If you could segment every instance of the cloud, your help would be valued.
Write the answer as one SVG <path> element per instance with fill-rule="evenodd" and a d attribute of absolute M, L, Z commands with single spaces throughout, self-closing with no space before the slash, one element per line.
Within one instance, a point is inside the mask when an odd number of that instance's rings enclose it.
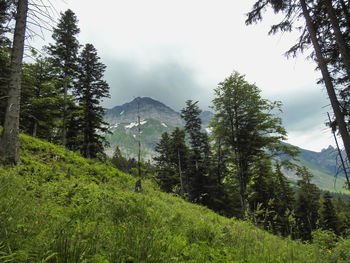
<path fill-rule="evenodd" d="M 135 97 L 151 97 L 162 102 L 176 110 L 183 108 L 187 99 L 198 100 L 200 96 L 197 94 L 202 94 L 201 89 L 195 78 L 195 71 L 188 66 L 183 65 L 175 61 L 164 61 L 149 65 L 145 65 L 136 61 L 117 59 L 104 61 L 107 66 L 105 77 L 110 86 L 111 99 L 105 102 L 105 107 L 110 108 L 130 101 Z"/>

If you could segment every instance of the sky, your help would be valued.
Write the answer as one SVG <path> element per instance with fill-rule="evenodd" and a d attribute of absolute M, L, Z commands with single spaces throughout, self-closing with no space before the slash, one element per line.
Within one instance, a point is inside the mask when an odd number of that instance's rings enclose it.
<path fill-rule="evenodd" d="M 105 77 L 110 86 L 111 98 L 103 102 L 104 107 L 109 108 L 131 101 L 135 97 L 151 97 L 178 111 L 185 107 L 185 101 L 189 99 L 199 102 L 201 110 L 208 110 L 214 97 L 214 89 L 234 71 L 244 75 L 249 83 L 254 83 L 260 88 L 262 97 L 274 101 L 281 101 L 283 105 L 281 117 L 288 133 L 288 142 L 305 149 L 317 151 L 334 144 L 333 136 L 325 125 L 327 118 L 327 111 L 330 111 L 328 98 L 324 88 L 316 83 L 321 74 L 315 70 L 315 64 L 304 55 L 288 59 L 283 55 L 296 41 L 297 33 L 268 36 L 269 26 L 276 22 L 277 16 L 268 12 L 260 24 L 245 26 L 246 14 L 254 4 L 253 0 L 127 0 L 51 0 L 59 18 L 59 12 L 71 9 L 78 16 L 80 32 L 78 39 L 81 44 L 91 43 L 95 46 L 102 61 L 107 67 Z M 45 40 L 35 40 L 53 43 L 49 33 L 45 33 Z"/>

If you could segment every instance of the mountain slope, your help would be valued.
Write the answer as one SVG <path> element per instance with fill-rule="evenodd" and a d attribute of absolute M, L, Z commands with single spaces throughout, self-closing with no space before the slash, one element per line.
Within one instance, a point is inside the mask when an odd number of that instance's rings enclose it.
<path fill-rule="evenodd" d="M 126 124 L 136 122 L 140 114 L 140 118 L 144 120 L 151 119 L 157 120 L 161 122 L 165 122 L 169 125 L 174 126 L 183 126 L 183 122 L 181 118 L 180 114 L 173 110 L 169 107 L 160 102 L 148 97 L 144 97 L 142 98 L 138 97 L 131 101 L 120 106 L 115 107 L 106 111 L 105 116 L 105 121 L 111 125 L 120 124 Z"/>
<path fill-rule="evenodd" d="M 151 181 L 143 180 L 143 193 L 137 194 L 133 190 L 136 179 L 120 172 L 108 164 L 82 158 L 80 155 L 65 150 L 61 147 L 26 136 L 21 135 L 21 164 L 13 167 L 0 166 L 0 261 L 7 262 L 226 262 L 328 262 L 328 255 L 313 246 L 273 236 L 247 223 L 221 217 L 201 206 L 188 203 L 177 197 L 160 192 Z"/>
<path fill-rule="evenodd" d="M 128 158 L 136 158 L 138 151 L 138 129 L 137 125 L 138 111 L 141 118 L 141 132 L 142 130 L 141 141 L 142 159 L 150 162 L 155 155 L 154 147 L 160 139 L 163 132 L 171 133 L 177 126 L 183 128 L 184 124 L 179 112 L 178 113 L 162 103 L 147 97 L 143 98 L 137 98 L 132 101 L 121 106 L 117 106 L 107 111 L 105 117 L 105 121 L 109 123 L 111 135 L 107 135 L 107 139 L 110 143 L 110 147 L 106 151 L 110 156 L 113 155 L 115 148 L 118 145 L 123 154 Z M 336 192 L 350 193 L 344 189 L 345 178 L 343 174 L 339 173 L 336 180 L 335 179 L 339 165 L 336 158 L 337 154 L 336 150 L 332 146 L 319 152 L 315 152 L 299 148 L 300 152 L 300 164 L 306 166 L 314 176 L 313 180 L 321 189 Z M 205 130 L 214 114 L 209 111 L 203 111 L 200 116 L 203 126 L 203 130 Z M 294 172 L 285 171 L 285 174 L 293 181 L 297 180 Z"/>

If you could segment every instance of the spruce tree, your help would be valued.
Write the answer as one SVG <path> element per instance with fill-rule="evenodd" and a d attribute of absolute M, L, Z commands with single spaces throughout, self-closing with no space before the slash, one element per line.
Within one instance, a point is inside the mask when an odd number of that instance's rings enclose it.
<path fill-rule="evenodd" d="M 24 64 L 23 75 L 23 87 L 21 99 L 21 127 L 23 131 L 33 136 L 53 142 L 54 142 L 57 135 L 56 131 L 58 127 L 58 120 L 61 114 L 56 106 L 61 104 L 61 97 L 55 85 L 55 73 L 49 58 L 43 58 L 39 56 L 33 64 Z"/>
<path fill-rule="evenodd" d="M 160 141 L 156 146 L 155 149 L 158 154 L 154 159 L 156 163 L 157 180 L 159 185 L 162 190 L 168 192 L 172 192 L 176 191 L 182 198 L 187 198 L 189 193 L 188 189 L 189 181 L 188 173 L 189 161 L 190 152 L 185 142 L 185 132 L 179 128 L 177 126 L 170 136 L 166 132 L 162 134 L 162 137 Z"/>
<path fill-rule="evenodd" d="M 323 196 L 320 211 L 320 222 L 319 224 L 322 229 L 326 230 L 330 230 L 334 232 L 335 234 L 339 234 L 339 221 L 336 212 L 335 208 L 332 201 L 333 198 L 331 194 L 327 191 Z"/>
<path fill-rule="evenodd" d="M 180 186 L 181 189 L 179 174 L 178 176 L 176 166 L 171 159 L 171 138 L 167 132 L 164 132 L 161 136 L 160 140 L 155 147 L 155 151 L 157 152 L 157 155 L 154 159 L 156 167 L 156 177 L 161 190 L 169 193 L 173 190 L 175 186 Z M 183 192 L 183 187 L 182 190 Z"/>
<path fill-rule="evenodd" d="M 316 229 L 317 227 L 318 213 L 319 207 L 320 191 L 316 185 L 311 182 L 312 174 L 308 171 L 306 167 L 301 167 L 297 169 L 297 176 L 301 178 L 297 181 L 298 186 L 297 197 L 295 209 L 295 217 L 298 230 L 297 236 L 303 240 L 311 240 L 312 236 L 311 235 L 312 231 Z"/>
<path fill-rule="evenodd" d="M 185 130 L 189 135 L 190 139 L 191 153 L 191 164 L 189 170 L 189 179 L 188 186 L 189 190 L 190 200 L 197 203 L 204 203 L 203 197 L 207 192 L 205 188 L 207 184 L 206 179 L 209 173 L 210 161 L 210 152 L 209 141 L 208 137 L 206 133 L 201 132 L 201 120 L 199 117 L 201 111 L 197 105 L 198 101 L 193 103 L 191 99 L 186 102 L 186 108 L 181 110 L 181 116 L 185 121 Z"/>
<path fill-rule="evenodd" d="M 72 10 L 69 9 L 60 15 L 61 17 L 57 25 L 53 30 L 52 38 L 54 39 L 55 43 L 49 45 L 48 50 L 53 59 L 53 64 L 58 70 L 58 80 L 57 84 L 63 97 L 62 112 L 62 143 L 65 147 L 67 143 L 67 132 L 68 122 L 71 117 L 70 109 L 69 105 L 72 104 L 72 99 L 69 95 L 69 91 L 73 89 L 77 74 L 78 65 L 77 64 L 78 59 L 79 43 L 77 39 L 77 35 L 80 31 L 77 25 L 78 21 L 76 16 Z"/>
<path fill-rule="evenodd" d="M 88 158 L 95 158 L 104 153 L 104 146 L 107 142 L 104 136 L 105 133 L 108 132 L 107 123 L 103 121 L 104 109 L 100 104 L 102 99 L 110 97 L 109 90 L 109 86 L 105 80 L 103 80 L 104 74 L 106 67 L 100 60 L 100 58 L 97 54 L 97 51 L 92 44 L 86 44 L 79 58 L 79 69 L 78 80 L 75 92 L 75 98 L 78 102 L 82 112 L 80 121 L 83 135 L 82 140 L 81 151 L 82 155 Z"/>

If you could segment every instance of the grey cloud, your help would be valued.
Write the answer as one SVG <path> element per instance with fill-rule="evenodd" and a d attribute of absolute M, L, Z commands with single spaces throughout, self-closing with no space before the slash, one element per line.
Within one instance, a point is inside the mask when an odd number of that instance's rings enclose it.
<path fill-rule="evenodd" d="M 110 108 L 130 101 L 135 97 L 151 97 L 162 102 L 168 106 L 176 110 L 183 108 L 187 99 L 198 99 L 204 93 L 198 83 L 195 82 L 193 70 L 187 66 L 178 63 L 174 61 L 169 61 L 152 65 L 146 68 L 133 61 L 119 60 L 108 60 L 104 62 L 107 66 L 107 70 L 105 75 L 106 79 L 110 86 L 111 99 L 105 102 L 105 107 Z"/>
<path fill-rule="evenodd" d="M 307 132 L 314 129 L 327 121 L 327 111 L 331 111 L 328 106 L 329 102 L 325 92 L 322 92 L 314 87 L 309 88 L 304 90 L 304 91 L 297 94 L 290 94 L 281 99 L 283 103 L 283 112 L 282 116 L 284 125 L 288 131 L 296 131 Z"/>

